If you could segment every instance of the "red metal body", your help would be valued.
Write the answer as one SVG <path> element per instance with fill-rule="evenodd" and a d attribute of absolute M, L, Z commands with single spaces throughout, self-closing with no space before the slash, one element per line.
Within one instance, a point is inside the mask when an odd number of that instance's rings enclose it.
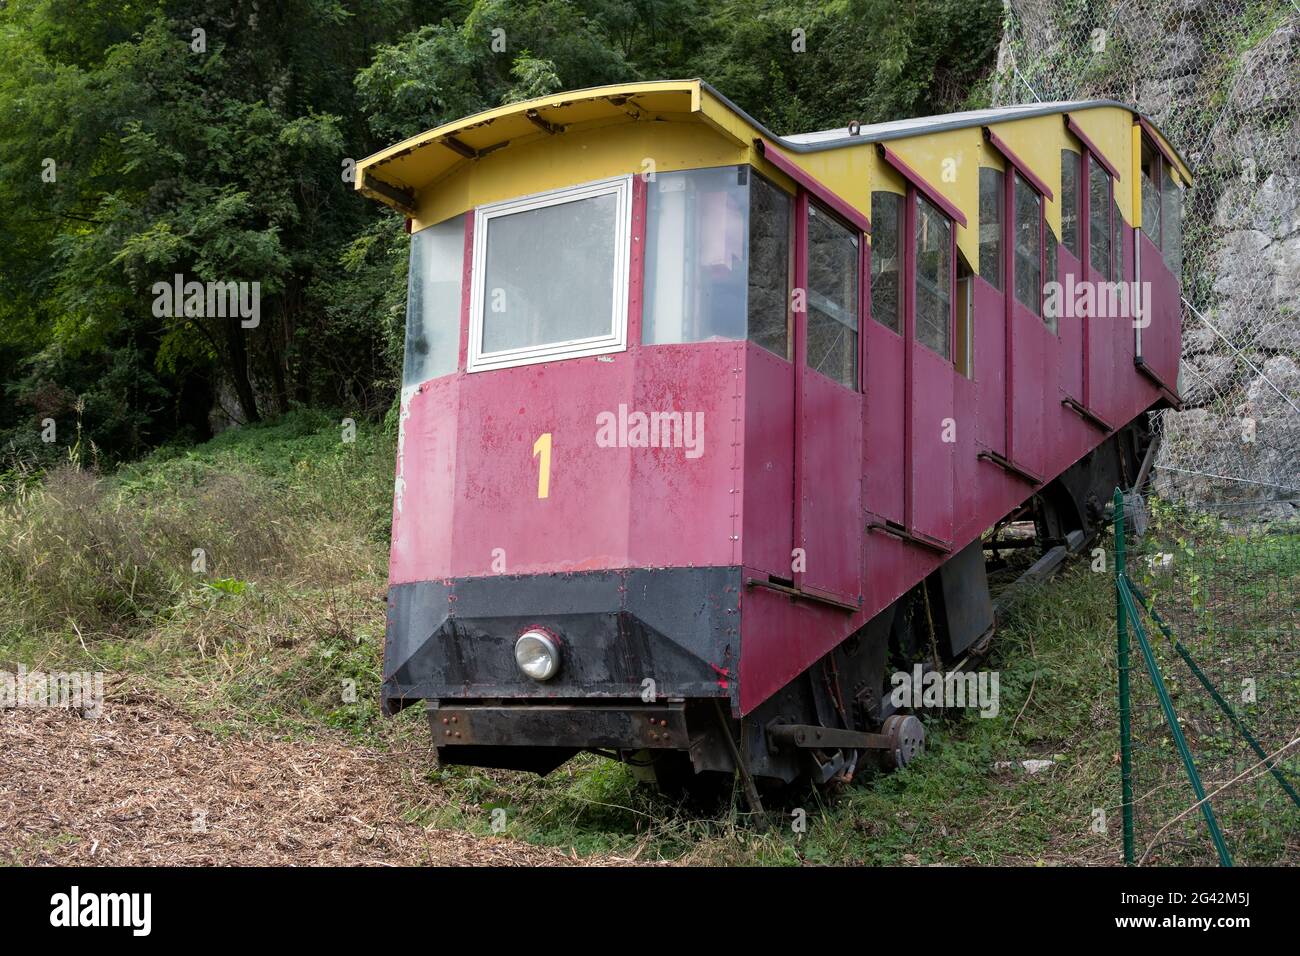
<path fill-rule="evenodd" d="M 1005 292 L 973 277 L 973 377 L 916 342 L 912 306 L 900 336 L 863 315 L 860 330 L 860 389 L 847 388 L 806 368 L 803 314 L 796 314 L 793 362 L 744 340 L 649 346 L 640 344 L 641 248 L 644 244 L 645 195 L 638 189 L 635 205 L 628 349 L 622 353 L 466 374 L 463 330 L 459 372 L 421 384 L 404 402 L 391 562 L 393 584 L 470 578 L 501 573 L 542 574 L 625 568 L 741 567 L 745 578 L 786 581 L 809 596 L 797 598 L 759 586 L 743 589 L 738 643 L 716 667 L 731 676 L 739 658 L 739 681 L 719 680 L 736 714 L 748 713 L 1042 486 L 1024 473 L 1049 481 L 1107 438 L 1107 431 L 1068 406 L 1072 400 L 1118 428 L 1158 402 L 1176 377 L 1180 341 L 1178 285 L 1155 248 L 1142 236 L 1141 279 L 1152 283 L 1152 320 L 1141 336 L 1145 373 L 1135 362 L 1135 330 L 1129 320 L 1061 318 L 1057 334 Z M 619 413 L 620 409 L 704 414 L 702 454 L 690 459 L 682 448 L 600 447 L 594 439 L 600 413 Z M 547 432 L 552 436 L 549 495 L 540 499 L 534 443 Z M 1062 249 L 1057 277 L 1085 279 L 1089 268 Z M 1134 230 L 1125 227 L 1124 275 L 1134 276 Z M 796 286 L 806 281 L 805 252 L 796 242 Z M 864 297 L 869 274 L 865 242 L 860 279 Z M 795 548 L 804 548 L 807 568 L 791 567 Z M 955 424 L 955 442 L 941 439 L 947 418 Z M 801 192 L 795 221 L 805 221 L 807 196 Z M 908 261 L 903 286 L 911 295 L 914 265 Z M 914 230 L 915 202 L 908 202 L 907 236 Z"/>

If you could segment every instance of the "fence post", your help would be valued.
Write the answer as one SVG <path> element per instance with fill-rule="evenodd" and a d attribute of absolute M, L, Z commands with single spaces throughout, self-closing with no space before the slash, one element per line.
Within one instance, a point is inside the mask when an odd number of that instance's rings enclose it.
<path fill-rule="evenodd" d="M 1121 589 L 1126 573 L 1126 554 L 1124 516 L 1124 498 L 1120 489 L 1116 488 L 1113 499 L 1115 545 L 1114 565 L 1116 606 L 1118 685 L 1121 760 L 1123 847 L 1125 865 L 1132 865 L 1135 861 L 1135 851 L 1132 786 L 1128 622 Z"/>

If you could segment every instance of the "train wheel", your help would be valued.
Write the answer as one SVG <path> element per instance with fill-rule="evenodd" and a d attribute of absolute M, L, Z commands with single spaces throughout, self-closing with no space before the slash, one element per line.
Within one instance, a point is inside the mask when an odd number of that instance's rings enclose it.
<path fill-rule="evenodd" d="M 895 714 L 886 719 L 880 732 L 890 740 L 890 747 L 886 754 L 886 761 L 891 768 L 900 769 L 922 754 L 925 747 L 925 732 L 923 724 L 916 716 Z"/>

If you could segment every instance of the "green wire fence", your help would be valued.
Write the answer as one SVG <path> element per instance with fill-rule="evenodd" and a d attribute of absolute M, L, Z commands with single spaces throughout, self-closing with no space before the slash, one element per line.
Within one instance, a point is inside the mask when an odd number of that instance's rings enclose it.
<path fill-rule="evenodd" d="M 1156 503 L 1144 536 L 1132 537 L 1127 512 L 1139 513 L 1141 502 L 1116 491 L 1114 499 L 1115 577 L 1124 859 L 1127 864 L 1300 863 L 1300 623 L 1295 596 L 1300 577 L 1300 525 L 1285 521 L 1256 526 L 1231 526 L 1217 518 Z"/>

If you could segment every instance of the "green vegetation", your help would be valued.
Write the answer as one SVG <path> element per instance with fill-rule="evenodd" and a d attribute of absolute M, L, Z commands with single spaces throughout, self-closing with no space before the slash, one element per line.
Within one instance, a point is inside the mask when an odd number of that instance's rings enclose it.
<path fill-rule="evenodd" d="M 71 464 L 52 470 L 42 484 L 24 486 L 0 502 L 0 655 L 10 671 L 18 663 L 50 669 L 99 669 L 126 679 L 125 693 L 141 682 L 198 711 L 284 728 L 369 725 L 375 717 L 383 631 L 387 525 L 393 442 L 376 428 L 359 428 L 354 442 L 342 441 L 342 428 L 323 414 L 294 413 L 271 425 L 248 426 L 190 450 L 163 449 L 107 478 Z M 355 681 L 353 702 L 342 701 L 345 680 Z"/>
<path fill-rule="evenodd" d="M 1268 527 L 1229 527 L 1221 519 L 1156 502 L 1152 527 L 1130 561 L 1130 576 L 1198 667 L 1269 754 L 1294 741 L 1300 721 L 1300 677 L 1294 595 L 1300 583 L 1300 531 L 1294 524 L 1276 523 Z M 1296 807 L 1270 774 L 1261 772 L 1258 755 L 1251 750 L 1188 665 L 1145 613 L 1142 621 L 1207 792 L 1236 781 L 1212 802 L 1218 822 L 1236 864 L 1270 864 L 1294 858 Z M 1161 828 L 1194 802 L 1141 658 L 1134 649 L 1135 792 L 1148 795 L 1136 813 L 1139 856 Z M 1161 863 L 1215 864 L 1207 831 L 1198 814 L 1190 814 L 1163 833 L 1151 857 Z M 1278 761 L 1294 785 L 1300 780 L 1300 750 L 1292 746 Z"/>
<path fill-rule="evenodd" d="M 990 70 L 1001 24 L 998 0 L 841 0 L 828 4 L 789 0 L 660 0 L 633 4 L 617 0 L 290 0 L 274 3 L 234 0 L 215 8 L 204 0 L 13 0 L 0 9 L 0 286 L 0 472 L 51 466 L 73 455 L 81 464 L 129 462 L 162 443 L 194 443 L 229 422 L 253 422 L 304 407 L 339 407 L 356 419 L 379 420 L 392 404 L 400 375 L 407 243 L 401 218 L 354 194 L 349 164 L 406 136 L 501 103 L 554 91 L 646 78 L 704 77 L 779 132 L 948 111 L 976 96 Z M 179 275 L 196 282 L 260 282 L 259 324 L 244 328 L 241 317 L 156 316 L 154 285 Z M 56 424 L 55 441 L 43 440 L 46 421 Z"/>

